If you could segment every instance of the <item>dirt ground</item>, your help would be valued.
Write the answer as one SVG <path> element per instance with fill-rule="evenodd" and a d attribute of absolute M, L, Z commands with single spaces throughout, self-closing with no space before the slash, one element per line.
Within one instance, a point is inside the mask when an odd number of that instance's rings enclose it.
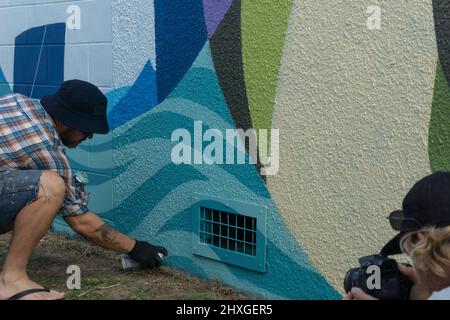
<path fill-rule="evenodd" d="M 66 292 L 66 299 L 73 300 L 91 299 L 114 300 L 118 299 L 145 300 L 153 299 L 168 300 L 176 299 L 185 300 L 205 300 L 210 299 L 241 300 L 248 299 L 247 296 L 225 285 L 215 281 L 206 281 L 189 275 L 183 272 L 166 267 L 154 270 L 122 271 L 119 255 L 92 245 L 85 241 L 75 240 L 50 232 L 41 241 L 30 261 L 29 270 L 30 278 L 42 285 L 55 290 Z M 81 270 L 81 290 L 67 290 L 66 282 L 69 276 L 66 272 L 69 265 L 78 265 Z M 0 235 L 0 265 L 3 265 L 9 243 L 10 235 Z"/>

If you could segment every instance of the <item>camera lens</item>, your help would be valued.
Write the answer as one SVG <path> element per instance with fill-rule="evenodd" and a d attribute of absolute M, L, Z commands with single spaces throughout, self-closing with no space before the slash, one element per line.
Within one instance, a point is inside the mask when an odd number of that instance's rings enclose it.
<path fill-rule="evenodd" d="M 358 268 L 354 269 L 352 269 L 347 272 L 344 278 L 344 288 L 346 293 L 350 292 L 353 286 L 353 276 L 356 271 L 357 273 Z"/>

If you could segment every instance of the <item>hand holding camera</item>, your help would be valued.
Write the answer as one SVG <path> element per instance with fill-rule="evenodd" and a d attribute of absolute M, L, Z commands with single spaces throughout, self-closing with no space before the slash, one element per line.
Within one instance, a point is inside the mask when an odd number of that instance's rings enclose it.
<path fill-rule="evenodd" d="M 413 267 L 402 264 L 398 264 L 398 267 L 400 271 L 401 272 L 411 280 L 413 284 L 412 285 L 409 298 L 411 300 L 425 300 L 429 298 L 431 294 L 427 287 L 420 283 L 418 277 L 414 268 Z"/>
<path fill-rule="evenodd" d="M 357 297 L 363 297 L 362 293 L 364 293 L 377 299 L 386 300 L 406 300 L 410 299 L 410 294 L 413 283 L 412 279 L 406 275 L 400 270 L 396 261 L 388 258 L 380 254 L 359 258 L 360 267 L 349 270 L 346 274 L 344 280 L 344 286 L 346 293 L 352 293 L 352 287 L 353 288 L 359 288 L 362 292 L 359 291 L 353 292 Z M 379 277 L 378 281 L 374 281 L 379 285 L 372 285 L 371 280 L 372 277 Z M 376 272 L 372 275 L 371 269 L 375 267 L 374 271 L 379 269 L 379 273 Z"/>
<path fill-rule="evenodd" d="M 398 263 L 398 269 L 403 276 L 410 280 L 411 285 L 408 289 L 404 288 L 405 291 L 405 297 L 398 293 L 403 291 L 398 288 L 388 288 L 388 290 L 395 289 L 397 293 L 387 291 L 381 292 L 371 291 L 366 286 L 365 290 L 359 287 L 348 288 L 350 279 L 352 277 L 351 272 L 361 268 L 356 268 L 349 271 L 346 276 L 346 280 L 347 284 L 344 284 L 346 291 L 346 295 L 342 298 L 345 300 L 372 300 L 387 299 L 420 300 L 425 300 L 430 297 L 431 293 L 424 285 L 420 283 L 418 277 L 414 268 L 404 264 Z M 406 294 L 406 289 L 409 293 Z"/>

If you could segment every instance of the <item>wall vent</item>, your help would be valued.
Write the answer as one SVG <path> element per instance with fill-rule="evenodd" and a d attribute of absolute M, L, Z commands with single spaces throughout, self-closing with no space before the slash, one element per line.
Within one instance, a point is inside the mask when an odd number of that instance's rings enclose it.
<path fill-rule="evenodd" d="M 228 263 L 252 270 L 262 272 L 266 272 L 266 222 L 267 208 L 262 206 L 221 198 L 204 195 L 195 195 L 196 202 L 193 208 L 192 217 L 193 233 L 192 242 L 194 254 Z"/>

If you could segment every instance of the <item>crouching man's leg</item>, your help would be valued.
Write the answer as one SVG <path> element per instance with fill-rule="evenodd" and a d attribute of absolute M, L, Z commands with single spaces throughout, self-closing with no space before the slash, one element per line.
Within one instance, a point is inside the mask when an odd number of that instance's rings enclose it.
<path fill-rule="evenodd" d="M 16 170 L 0 173 L 0 214 L 0 225 L 7 226 L 12 224 L 13 232 L 9 250 L 0 277 L 0 300 L 5 300 L 30 289 L 38 289 L 43 287 L 28 278 L 26 270 L 29 258 L 37 245 L 49 228 L 56 215 L 63 205 L 65 186 L 63 179 L 54 171 Z M 29 299 L 50 300 L 63 298 L 64 294 L 52 291 L 48 292 L 43 291 L 25 295 L 22 299 Z"/>

